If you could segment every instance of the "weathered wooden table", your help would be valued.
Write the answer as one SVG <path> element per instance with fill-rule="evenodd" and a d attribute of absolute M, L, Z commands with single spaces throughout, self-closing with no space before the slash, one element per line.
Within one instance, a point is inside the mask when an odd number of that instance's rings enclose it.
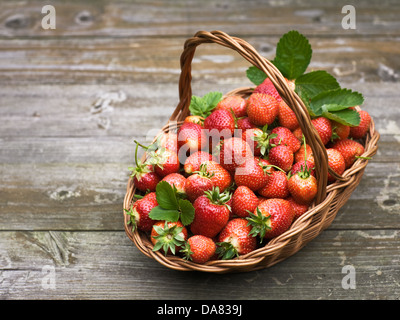
<path fill-rule="evenodd" d="M 322 299 L 398 299 L 400 295 L 400 197 L 400 125 L 399 121 L 400 79 L 400 5 L 398 1 L 365 1 L 355 4 L 356 29 L 344 29 L 342 8 L 348 1 L 198 1 L 183 0 L 179 1 L 98 1 L 74 2 L 52 1 L 56 14 L 56 29 L 44 29 L 42 25 L 44 1 L 0 1 L 0 299 Z M 144 256 L 124 234 L 122 205 L 134 152 L 134 139 L 145 141 L 150 138 L 147 133 L 164 125 L 178 101 L 179 58 L 185 40 L 199 30 L 220 30 L 245 39 L 267 58 L 273 58 L 277 41 L 282 34 L 294 28 L 309 37 L 313 50 L 311 69 L 324 69 L 333 74 L 343 86 L 364 93 L 364 108 L 370 112 L 381 135 L 378 153 L 368 165 L 361 183 L 328 229 L 294 256 L 270 268 L 250 273 L 217 275 L 206 273 L 173 271 Z M 237 54 L 217 45 L 204 45 L 198 48 L 193 64 L 193 91 L 197 96 L 216 89 L 225 93 L 238 87 L 251 85 L 244 74 L 249 64 Z M 354 282 L 347 281 L 350 269 Z"/>

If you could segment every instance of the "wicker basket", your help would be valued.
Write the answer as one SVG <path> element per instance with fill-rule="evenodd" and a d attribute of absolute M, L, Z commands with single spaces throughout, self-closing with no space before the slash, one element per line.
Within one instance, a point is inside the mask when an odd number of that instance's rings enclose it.
<path fill-rule="evenodd" d="M 166 255 L 160 252 L 153 252 L 153 246 L 148 235 L 140 231 L 133 231 L 127 224 L 129 217 L 124 211 L 125 232 L 142 253 L 169 268 L 182 271 L 190 271 L 194 270 L 214 273 L 245 272 L 252 271 L 269 267 L 291 256 L 297 252 L 318 235 L 331 224 L 340 208 L 345 204 L 360 181 L 369 160 L 357 159 L 353 166 L 345 171 L 342 176 L 338 176 L 328 167 L 326 149 L 317 132 L 311 123 L 311 119 L 304 104 L 297 94 L 289 88 L 283 76 L 271 62 L 259 55 L 251 45 L 239 38 L 232 37 L 220 31 L 207 32 L 200 31 L 186 41 L 181 58 L 181 73 L 179 83 L 179 93 L 180 101 L 168 122 L 161 131 L 167 131 L 178 127 L 189 114 L 189 107 L 192 95 L 191 84 L 191 63 L 197 46 L 204 43 L 215 43 L 233 49 L 253 65 L 265 72 L 272 82 L 283 99 L 292 109 L 295 113 L 307 142 L 312 148 L 315 161 L 315 171 L 319 186 L 316 198 L 309 210 L 293 223 L 289 230 L 268 242 L 265 246 L 257 249 L 250 253 L 231 260 L 213 260 L 201 265 L 186 260 L 178 256 Z M 372 157 L 377 151 L 377 143 L 379 139 L 379 134 L 375 129 L 373 120 L 371 122 L 370 129 L 364 140 L 365 152 L 362 157 Z M 129 210 L 136 190 L 131 178 L 127 186 L 123 207 Z M 247 97 L 252 93 L 253 88 L 240 88 L 226 94 L 226 96 L 236 94 Z M 328 171 L 337 178 L 336 182 L 327 186 Z"/>

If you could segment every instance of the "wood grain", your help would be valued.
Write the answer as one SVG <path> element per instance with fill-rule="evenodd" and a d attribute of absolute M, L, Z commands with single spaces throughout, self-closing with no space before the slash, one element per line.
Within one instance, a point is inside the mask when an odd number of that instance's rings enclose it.
<path fill-rule="evenodd" d="M 369 230 L 363 231 L 327 230 L 294 256 L 271 268 L 244 274 L 217 275 L 192 272 L 179 272 L 168 269 L 142 255 L 129 241 L 123 232 L 111 232 L 9 231 L 0 233 L 1 252 L 0 259 L 2 263 L 1 271 L 2 299 L 151 299 L 188 299 L 189 293 L 191 299 L 226 299 L 227 295 L 232 300 L 264 299 L 266 292 L 276 300 L 296 298 L 301 300 L 314 299 L 330 300 L 373 299 L 380 300 L 397 298 L 400 292 L 398 286 L 393 285 L 399 281 L 398 230 Z M 341 269 L 346 265 L 353 265 L 356 272 L 356 289 L 343 289 L 341 282 L 344 276 Z M 46 287 L 46 277 L 50 268 L 54 271 L 54 289 Z"/>
<path fill-rule="evenodd" d="M 89 46 L 87 39 L 63 37 L 45 40 L 28 38 L 9 40 L 0 39 L 0 50 L 2 61 L 0 68 L 2 75 L 0 83 L 8 85 L 26 83 L 63 84 L 72 84 L 78 82 L 82 84 L 132 84 L 132 91 L 137 84 L 150 83 L 157 85 L 165 83 L 176 83 L 180 72 L 179 59 L 186 36 L 161 38 L 155 43 L 152 38 L 91 38 Z M 395 57 L 399 55 L 400 51 L 396 38 L 385 36 L 373 38 L 367 37 L 346 37 L 342 36 L 328 37 L 315 36 L 306 34 L 313 48 L 313 55 L 309 70 L 322 69 L 331 73 L 341 82 L 369 82 L 384 81 L 391 82 L 399 80 L 399 61 Z M 232 83 L 233 87 L 247 84 L 245 72 L 250 65 L 235 52 L 221 46 L 208 44 L 198 48 L 193 63 L 193 70 L 194 81 L 205 81 L 213 83 Z M 250 43 L 266 58 L 273 59 L 279 36 L 246 36 L 242 38 Z"/>
<path fill-rule="evenodd" d="M 292 29 L 306 33 L 327 35 L 348 34 L 353 36 L 364 35 L 398 35 L 400 27 L 398 19 L 400 8 L 398 1 L 380 1 L 376 0 L 359 2 L 355 5 L 357 17 L 356 30 L 344 30 L 341 23 L 343 18 L 342 7 L 349 4 L 347 0 L 331 1 L 319 1 L 315 0 L 306 2 L 294 0 L 276 1 L 248 1 L 238 0 L 226 2 L 211 0 L 200 1 L 172 0 L 163 1 L 162 5 L 156 1 L 86 1 L 84 5 L 78 1 L 51 1 L 57 12 L 57 24 L 55 30 L 43 30 L 41 26 L 43 1 L 20 2 L 2 1 L 0 37 L 34 37 L 47 38 L 64 36 L 73 37 L 143 37 L 181 35 L 190 36 L 199 30 L 223 30 L 232 35 L 280 35 Z"/>
<path fill-rule="evenodd" d="M 372 300 L 398 299 L 400 293 L 398 227 L 400 208 L 400 122 L 398 110 L 399 92 L 399 2 L 390 0 L 356 2 L 357 26 L 356 30 L 344 30 L 341 25 L 342 8 L 348 1 L 218 1 L 84 1 L 52 1 L 57 13 L 56 30 L 42 30 L 41 25 L 43 1 L 2 1 L 0 6 L 0 298 L 5 300 L 22 299 L 213 299 L 264 300 L 267 295 L 273 299 Z M 185 40 L 199 30 L 222 30 L 245 39 L 267 58 L 274 58 L 276 42 L 283 33 L 295 29 L 307 35 L 313 48 L 313 58 L 309 69 L 324 69 L 334 75 L 343 87 L 362 92 L 365 98 L 364 108 L 372 114 L 381 137 L 378 153 L 370 162 L 360 184 L 329 228 L 294 256 L 269 269 L 243 274 L 216 275 L 191 272 L 185 273 L 169 270 L 141 254 L 125 235 L 122 216 L 122 205 L 129 173 L 128 167 L 133 165 L 133 139 L 150 142 L 154 134 L 165 123 L 178 102 L 179 57 Z M 249 64 L 235 53 L 216 45 L 205 45 L 197 50 L 193 63 L 193 94 L 202 95 L 216 88 L 224 93 L 239 87 L 252 85 L 244 74 Z M 355 266 L 357 289 L 344 290 L 341 284 L 345 264 Z M 55 289 L 45 287 L 46 266 L 55 271 Z"/>

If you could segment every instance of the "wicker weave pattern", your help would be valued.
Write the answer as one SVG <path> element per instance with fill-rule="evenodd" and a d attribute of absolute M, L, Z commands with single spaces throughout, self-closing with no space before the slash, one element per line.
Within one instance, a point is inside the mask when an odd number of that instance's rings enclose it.
<path fill-rule="evenodd" d="M 318 182 L 318 193 L 314 202 L 310 209 L 292 224 L 291 228 L 281 235 L 271 240 L 263 247 L 232 260 L 217 260 L 201 265 L 185 260 L 177 256 L 165 256 L 161 253 L 152 251 L 153 246 L 147 235 L 139 231 L 132 231 L 127 225 L 129 218 L 124 212 L 125 231 L 127 235 L 142 253 L 169 268 L 182 271 L 189 271 L 193 270 L 216 273 L 239 272 L 251 271 L 269 267 L 296 253 L 331 224 L 340 208 L 345 204 L 360 181 L 369 160 L 359 159 L 347 170 L 340 177 L 328 167 L 326 149 L 317 132 L 311 123 L 311 118 L 302 100 L 288 86 L 285 79 L 276 67 L 266 59 L 260 56 L 251 45 L 239 38 L 232 37 L 220 31 L 207 32 L 200 31 L 186 41 L 181 58 L 181 73 L 179 83 L 179 92 L 180 100 L 169 121 L 160 131 L 166 131 L 176 129 L 189 114 L 189 107 L 192 95 L 191 84 L 191 63 L 197 46 L 204 43 L 215 43 L 229 48 L 236 51 L 246 60 L 266 73 L 283 99 L 292 109 L 295 113 L 307 142 L 313 151 L 315 162 L 315 171 Z M 376 154 L 379 134 L 375 129 L 374 122 L 371 121 L 370 129 L 364 142 L 365 152 L 362 157 L 370 157 Z M 129 209 L 135 192 L 134 182 L 130 179 L 127 186 L 127 190 L 124 201 L 124 209 Z M 227 95 L 240 95 L 247 98 L 251 93 L 253 88 L 239 88 L 228 93 Z M 327 187 L 328 172 L 339 180 Z"/>

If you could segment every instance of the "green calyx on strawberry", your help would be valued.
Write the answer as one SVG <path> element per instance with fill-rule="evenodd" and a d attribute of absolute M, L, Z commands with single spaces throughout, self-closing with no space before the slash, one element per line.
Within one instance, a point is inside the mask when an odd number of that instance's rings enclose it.
<path fill-rule="evenodd" d="M 221 193 L 219 189 L 219 187 L 215 187 L 211 190 L 208 190 L 204 192 L 205 196 L 210 200 L 210 202 L 216 205 L 222 205 L 226 206 L 231 212 L 231 207 L 227 204 L 230 199 L 231 199 L 232 195 L 228 190 L 225 190 L 225 191 Z"/>
<path fill-rule="evenodd" d="M 249 224 L 252 228 L 250 234 L 254 236 L 260 236 L 261 240 L 266 239 L 271 239 L 280 235 L 288 230 L 293 221 L 294 215 L 293 208 L 288 200 L 277 198 L 272 198 L 261 201 L 254 212 L 247 219 Z"/>
<path fill-rule="evenodd" d="M 178 227 L 177 223 L 169 227 L 166 220 L 164 227 L 155 224 L 153 227 L 154 232 L 153 233 L 152 238 L 155 239 L 155 244 L 152 251 L 157 251 L 162 249 L 165 255 L 170 252 L 175 256 L 176 248 L 183 247 L 185 240 L 182 232 L 184 227 Z"/>
<path fill-rule="evenodd" d="M 253 237 L 259 236 L 261 240 L 261 243 L 265 236 L 267 231 L 272 229 L 271 226 L 271 221 L 270 219 L 271 215 L 264 215 L 258 207 L 255 209 L 256 213 L 249 212 L 249 217 L 247 217 L 249 227 L 250 226 L 252 226 L 252 229 L 250 233 Z"/>
<path fill-rule="evenodd" d="M 230 242 L 218 242 L 216 243 L 217 247 L 216 252 L 220 259 L 225 260 L 232 259 L 235 257 L 239 257 L 239 254 L 237 248 Z"/>
<path fill-rule="evenodd" d="M 211 179 L 215 174 L 216 173 L 207 171 L 207 163 L 204 163 L 200 164 L 200 167 L 198 171 L 194 171 L 193 174 L 197 174 L 196 173 L 203 177 L 209 178 Z"/>
<path fill-rule="evenodd" d="M 190 243 L 189 242 L 185 242 L 182 250 L 179 251 L 182 253 L 183 253 L 183 258 L 186 260 L 192 260 L 192 256 L 194 253 L 191 249 Z"/>
<path fill-rule="evenodd" d="M 254 137 L 250 138 L 256 142 L 256 148 L 260 149 L 260 153 L 263 157 L 267 154 L 269 149 L 275 145 L 271 143 L 271 140 L 277 137 L 277 134 L 268 132 L 268 124 L 263 127 L 261 131 L 259 130 L 254 131 Z"/>

